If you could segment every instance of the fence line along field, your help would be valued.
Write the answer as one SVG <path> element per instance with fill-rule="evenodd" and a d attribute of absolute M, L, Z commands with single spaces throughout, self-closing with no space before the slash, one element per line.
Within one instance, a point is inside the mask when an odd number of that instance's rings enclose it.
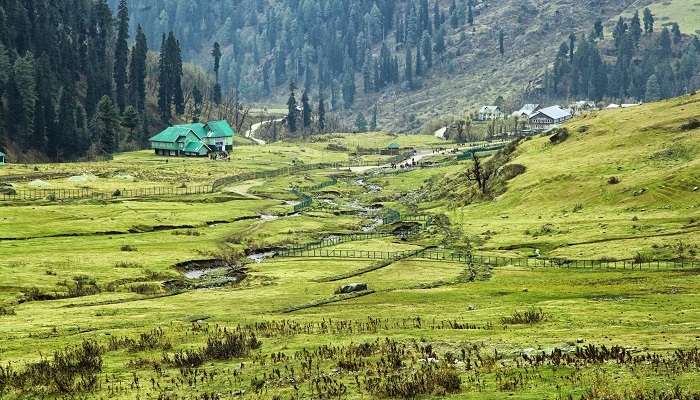
<path fill-rule="evenodd" d="M 143 152 L 120 154 L 111 161 L 52 165 L 10 165 L 0 169 L 3 191 L 43 190 L 67 195 L 0 202 L 0 398 L 249 399 L 487 398 L 550 399 L 696 399 L 700 392 L 700 311 L 696 294 L 700 288 L 700 264 L 697 256 L 700 203 L 691 185 L 699 175 L 697 130 L 683 131 L 677 126 L 699 112 L 700 96 L 668 102 L 640 106 L 634 114 L 627 110 L 606 111 L 569 123 L 564 141 L 550 141 L 550 134 L 514 139 L 496 148 L 479 143 L 460 145 L 425 136 L 391 136 L 381 133 L 324 136 L 308 143 L 285 143 L 235 147 L 229 161 L 159 157 Z M 397 154 L 361 150 L 387 147 L 394 142 L 401 146 Z M 71 199 L 72 191 L 105 194 Z M 493 171 L 483 183 L 476 180 L 477 171 Z M 599 154 L 581 160 L 579 154 Z"/>

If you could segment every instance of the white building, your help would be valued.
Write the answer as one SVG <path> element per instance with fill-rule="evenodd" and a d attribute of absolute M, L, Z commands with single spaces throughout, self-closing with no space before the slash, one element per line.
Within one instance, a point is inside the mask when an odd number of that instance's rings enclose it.
<path fill-rule="evenodd" d="M 483 121 L 494 120 L 503 118 L 504 115 L 500 107 L 496 106 L 482 106 L 479 110 L 477 117 L 478 121 Z"/>
<path fill-rule="evenodd" d="M 558 106 L 551 106 L 537 111 L 529 117 L 528 122 L 533 129 L 546 129 L 566 121 L 572 118 L 572 114 L 570 110 L 564 109 Z"/>

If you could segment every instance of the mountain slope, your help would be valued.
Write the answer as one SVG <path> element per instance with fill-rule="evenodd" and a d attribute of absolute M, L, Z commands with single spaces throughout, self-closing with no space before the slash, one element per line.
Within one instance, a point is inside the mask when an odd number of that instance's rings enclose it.
<path fill-rule="evenodd" d="M 657 258 L 679 257 L 679 252 L 692 257 L 691 250 L 697 252 L 700 241 L 700 125 L 695 119 L 700 116 L 700 95 L 693 95 L 627 109 L 608 110 L 577 119 L 566 126 L 571 136 L 561 144 L 552 145 L 547 137 L 540 137 L 524 142 L 519 146 L 511 163 L 525 165 L 526 172 L 510 181 L 506 192 L 492 201 L 470 205 L 452 212 L 453 219 L 465 221 L 466 230 L 481 237 L 487 249 L 519 249 L 526 252 L 536 248 L 552 256 L 631 258 L 638 252 Z"/>
<path fill-rule="evenodd" d="M 366 112 L 377 103 L 379 110 L 379 121 L 382 128 L 392 130 L 417 130 L 428 121 L 450 114 L 463 114 L 465 108 L 492 101 L 498 96 L 514 96 L 540 80 L 546 65 L 552 61 L 560 43 L 570 33 L 588 32 L 596 19 L 606 20 L 621 13 L 634 2 L 630 0 L 551 1 L 509 0 L 494 2 L 453 0 L 376 0 L 282 2 L 269 0 L 230 2 L 208 2 L 206 8 L 191 0 L 155 3 L 146 0 L 129 0 L 134 24 L 143 24 L 151 43 L 158 43 L 162 33 L 173 29 L 182 44 L 186 58 L 213 69 L 213 61 L 210 52 L 215 40 L 221 43 L 223 54 L 219 76 L 224 87 L 237 87 L 246 100 L 282 104 L 286 101 L 288 81 L 293 80 L 316 96 L 320 85 L 336 111 L 352 103 L 352 110 L 343 112 L 350 121 L 356 112 Z M 405 68 L 407 54 L 415 73 L 417 51 L 421 51 L 423 73 L 408 81 Z M 442 27 L 445 35 L 445 50 L 436 51 L 438 35 Z M 428 68 L 424 42 L 427 35 L 433 65 Z M 499 53 L 499 35 L 502 30 L 504 54 Z M 473 26 L 469 24 L 468 5 L 472 4 Z M 347 87 L 354 82 L 354 92 L 347 96 Z M 370 83 L 365 91 L 367 75 Z"/>

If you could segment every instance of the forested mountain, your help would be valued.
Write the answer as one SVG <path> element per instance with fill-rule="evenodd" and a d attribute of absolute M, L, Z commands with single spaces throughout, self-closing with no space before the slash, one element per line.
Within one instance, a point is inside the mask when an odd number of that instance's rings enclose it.
<path fill-rule="evenodd" d="M 485 1 L 481 0 L 239 0 L 235 1 L 159 0 L 128 0 L 134 14 L 132 26 L 143 24 L 149 41 L 157 41 L 162 33 L 172 30 L 181 41 L 185 58 L 213 70 L 212 50 L 215 42 L 220 45 L 220 82 L 224 91 L 236 89 L 245 100 L 281 104 L 285 102 L 289 82 L 293 81 L 314 100 L 321 94 L 330 101 L 330 110 L 342 110 L 351 122 L 360 111 L 368 115 L 377 105 L 382 128 L 415 131 L 431 120 L 450 114 L 457 115 L 478 104 L 492 101 L 500 95 L 517 103 L 523 90 L 543 96 L 542 88 L 545 68 L 554 61 L 561 38 L 588 33 L 597 19 L 611 31 L 618 15 L 636 2 L 629 0 L 552 1 L 520 0 Z M 565 92 L 557 88 L 546 95 L 580 95 L 574 91 Z"/>
<path fill-rule="evenodd" d="M 298 87 L 299 121 L 291 120 L 291 128 L 299 124 L 307 135 L 312 118 L 320 126 L 319 110 L 333 112 L 351 126 L 415 132 L 466 114 L 476 106 L 502 99 L 507 109 L 526 101 L 548 102 L 585 99 L 623 102 L 660 99 L 687 92 L 699 87 L 700 42 L 669 21 L 662 27 L 648 10 L 641 15 L 628 12 L 633 0 L 506 0 L 490 2 L 479 0 L 150 0 L 0 0 L 0 148 L 13 154 L 16 160 L 43 158 L 58 160 L 108 156 L 114 151 L 141 148 L 149 134 L 174 121 L 190 121 L 239 110 L 240 101 L 289 105 L 290 115 L 296 115 L 297 98 L 289 98 L 289 87 Z M 634 17 L 617 19 L 624 10 Z"/>
<path fill-rule="evenodd" d="M 160 58 L 149 52 L 149 42 L 139 28 L 129 35 L 129 11 L 125 0 L 121 1 L 113 11 L 106 0 L 1 0 L 0 6 L 0 149 L 11 152 L 13 161 L 47 159 L 62 161 L 80 158 L 109 157 L 114 151 L 142 147 L 152 124 L 157 127 L 169 122 L 171 116 L 185 112 L 184 90 L 191 90 L 196 81 L 201 87 L 210 86 L 204 74 L 196 68 L 182 64 L 179 44 L 173 35 L 164 36 L 154 47 L 161 48 Z"/>

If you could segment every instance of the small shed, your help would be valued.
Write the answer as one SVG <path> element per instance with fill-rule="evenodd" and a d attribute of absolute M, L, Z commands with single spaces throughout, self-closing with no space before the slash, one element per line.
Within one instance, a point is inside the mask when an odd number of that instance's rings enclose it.
<path fill-rule="evenodd" d="M 6 154 L 0 151 L 0 165 L 5 165 L 5 162 Z"/>
<path fill-rule="evenodd" d="M 400 145 L 397 143 L 390 143 L 382 152 L 381 150 L 381 154 L 386 155 L 398 155 L 400 151 Z"/>

